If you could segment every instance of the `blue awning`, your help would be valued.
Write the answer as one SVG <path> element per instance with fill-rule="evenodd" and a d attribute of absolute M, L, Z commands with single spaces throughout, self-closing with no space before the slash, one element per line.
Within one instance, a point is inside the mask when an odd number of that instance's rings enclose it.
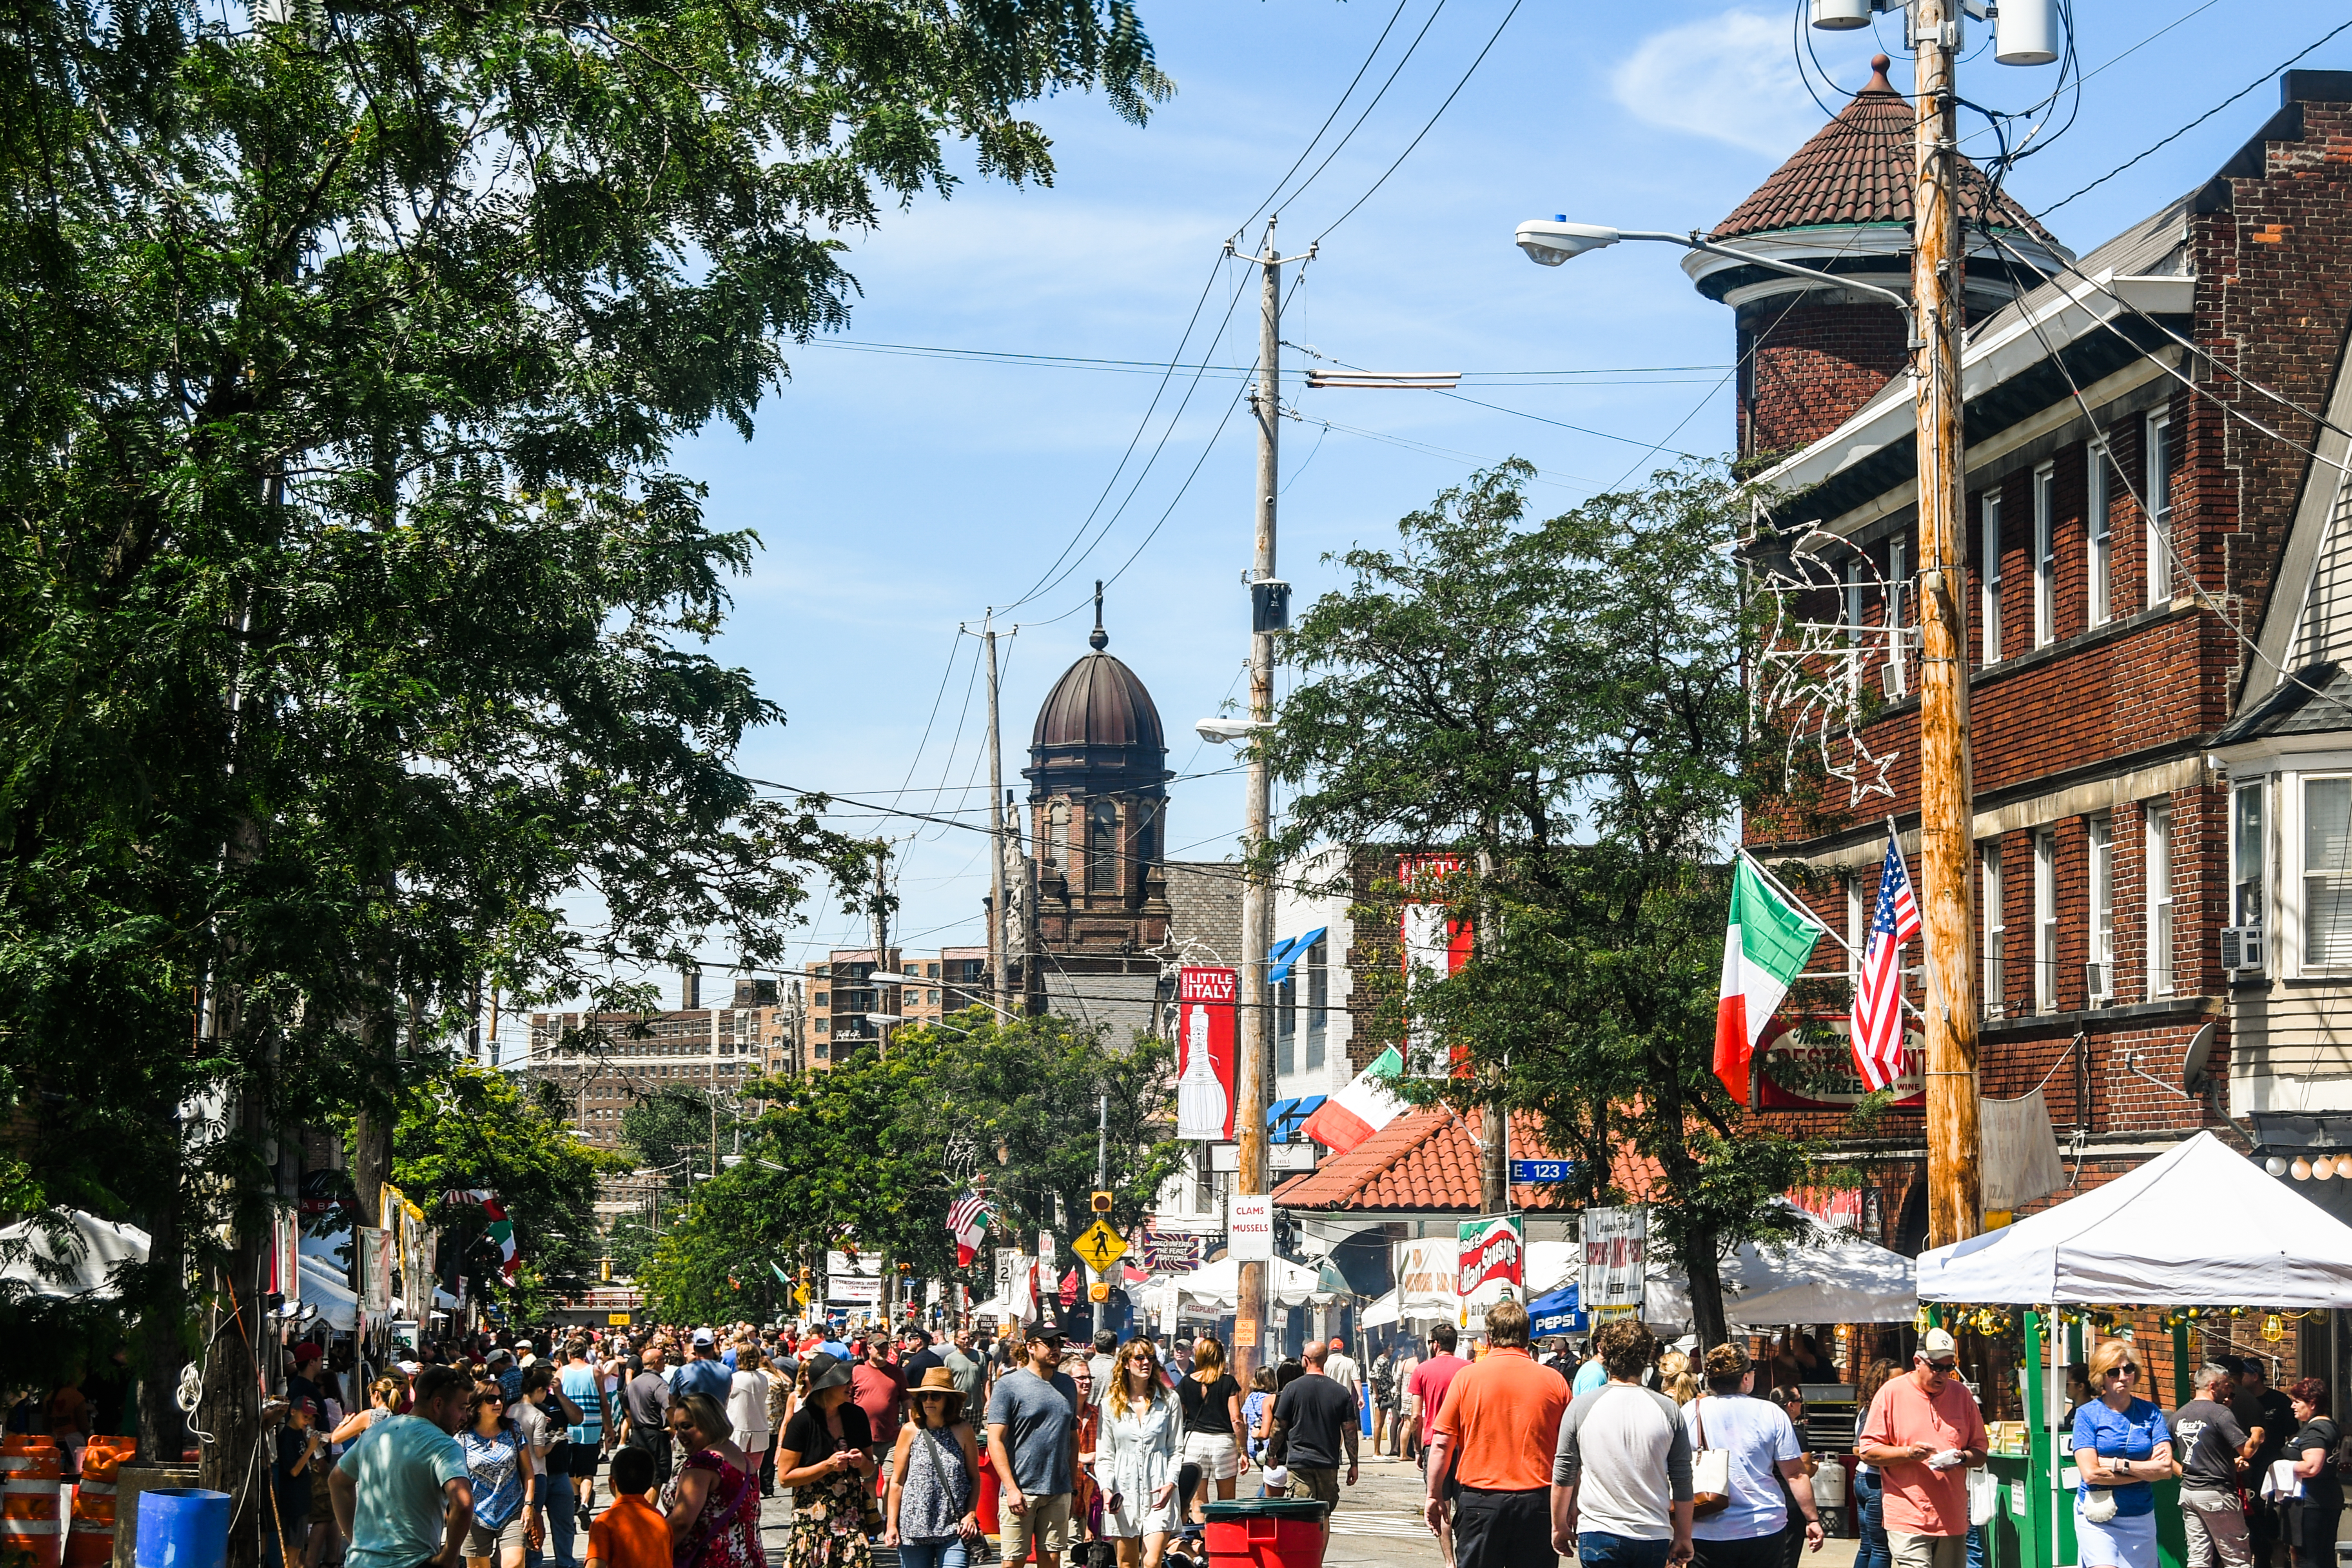
<path fill-rule="evenodd" d="M 1328 928 L 1318 928 L 1300 936 L 1278 941 L 1266 955 L 1269 968 L 1266 979 L 1267 985 L 1277 985 L 1286 982 L 1295 963 L 1305 955 L 1327 933 Z"/>
<path fill-rule="evenodd" d="M 1267 1114 L 1267 1124 L 1270 1140 L 1276 1142 L 1297 1142 L 1302 1123 L 1326 1100 L 1327 1096 L 1314 1095 L 1279 1100 L 1270 1106 Z"/>
<path fill-rule="evenodd" d="M 1538 1337 L 1586 1331 L 1589 1319 L 1580 1308 L 1578 1285 L 1569 1284 L 1528 1303 L 1531 1333 Z"/>

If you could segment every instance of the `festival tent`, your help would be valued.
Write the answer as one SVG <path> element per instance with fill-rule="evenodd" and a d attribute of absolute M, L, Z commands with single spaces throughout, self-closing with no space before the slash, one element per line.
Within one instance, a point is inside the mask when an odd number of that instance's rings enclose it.
<path fill-rule="evenodd" d="M 1746 1242 L 1724 1262 L 1721 1271 L 1727 1319 L 1733 1324 L 1748 1327 L 1839 1322 L 1907 1322 L 1914 1318 L 1919 1295 L 1912 1260 L 1800 1210 L 1802 1219 L 1799 1235 L 1785 1244 Z M 1643 1320 L 1661 1332 L 1687 1332 L 1692 1321 L 1686 1279 L 1656 1262 L 1645 1271 Z"/>
<path fill-rule="evenodd" d="M 1197 1313 L 1222 1313 L 1233 1310 L 1236 1302 L 1238 1262 L 1228 1258 L 1174 1279 L 1181 1306 Z M 1286 1307 L 1308 1304 L 1328 1305 L 1334 1295 L 1321 1290 L 1318 1270 L 1278 1258 L 1268 1264 L 1268 1289 L 1276 1304 Z"/>
<path fill-rule="evenodd" d="M 112 1300 L 117 1294 L 110 1274 L 118 1263 L 144 1263 L 150 1253 L 150 1235 L 137 1227 L 106 1221 L 80 1210 L 68 1210 L 62 1215 L 68 1231 L 62 1237 L 30 1218 L 0 1228 L 0 1289 L 9 1293 L 63 1299 Z"/>
<path fill-rule="evenodd" d="M 306 1254 L 300 1258 L 300 1300 L 318 1309 L 320 1322 L 342 1332 L 355 1332 L 359 1322 L 359 1298 L 346 1286 L 343 1268 L 331 1260 Z"/>
<path fill-rule="evenodd" d="M 2352 1299 L 2352 1231 L 2291 1187 L 2268 1176 L 2210 1131 L 2201 1133 L 2106 1184 L 1999 1230 L 1923 1254 L 1918 1262 L 1919 1296 L 1932 1301 L 2018 1304 L 2126 1302 L 2159 1306 L 2249 1303 L 2294 1309 L 2336 1307 Z"/>
<path fill-rule="evenodd" d="M 1392 1289 L 1374 1301 L 1359 1315 L 1357 1321 L 1360 1328 L 1367 1330 L 1398 1322 L 1400 1314 L 1400 1292 Z"/>

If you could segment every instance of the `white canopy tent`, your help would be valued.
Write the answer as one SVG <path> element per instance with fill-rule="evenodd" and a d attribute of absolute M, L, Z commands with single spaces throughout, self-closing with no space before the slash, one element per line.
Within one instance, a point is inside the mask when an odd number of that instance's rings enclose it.
<path fill-rule="evenodd" d="M 1230 1258 L 1205 1266 L 1189 1274 L 1174 1277 L 1180 1311 L 1214 1315 L 1233 1310 L 1236 1303 L 1238 1263 Z M 1276 1304 L 1286 1307 L 1311 1304 L 1328 1305 L 1335 1297 L 1319 1289 L 1319 1275 L 1316 1269 L 1277 1258 L 1269 1263 L 1268 1290 Z"/>
<path fill-rule="evenodd" d="M 117 1295 L 110 1276 L 118 1262 L 144 1263 L 150 1253 L 150 1237 L 138 1227 L 103 1220 L 82 1211 L 69 1210 L 63 1215 L 69 1234 L 62 1238 L 29 1218 L 0 1228 L 0 1280 L 23 1289 L 26 1294 L 59 1299 L 112 1300 Z"/>
<path fill-rule="evenodd" d="M 359 1300 L 344 1283 L 341 1268 L 328 1259 L 306 1254 L 300 1258 L 300 1300 L 318 1309 L 319 1321 L 341 1332 L 355 1332 L 359 1322 Z"/>
<path fill-rule="evenodd" d="M 1725 1261 L 1721 1271 L 1727 1319 L 1736 1326 L 1757 1328 L 1804 1323 L 1910 1321 L 1920 1296 L 1914 1261 L 1800 1210 L 1803 1218 L 1800 1235 L 1787 1245 L 1745 1243 Z M 1655 1331 L 1682 1332 L 1689 1331 L 1692 1320 L 1686 1279 L 1655 1263 L 1645 1272 L 1643 1318 Z"/>
<path fill-rule="evenodd" d="M 2289 1308 L 2328 1308 L 2352 1301 L 2352 1230 L 2287 1185 L 2267 1175 L 2210 1132 L 2203 1132 L 2102 1187 L 1991 1233 L 1923 1254 L 1918 1262 L 1919 1296 L 1932 1301 L 2018 1304 L 2130 1302 L 2157 1306 L 2242 1303 Z"/>

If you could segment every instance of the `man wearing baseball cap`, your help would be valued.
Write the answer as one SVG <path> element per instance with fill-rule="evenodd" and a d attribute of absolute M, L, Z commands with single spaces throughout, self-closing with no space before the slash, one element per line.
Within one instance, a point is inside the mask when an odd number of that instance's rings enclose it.
<path fill-rule="evenodd" d="M 1074 1380 L 1055 1370 L 1064 1337 L 1058 1329 L 1039 1322 L 1026 1330 L 1026 1364 L 998 1378 L 984 1416 L 989 1457 L 1000 1477 L 1009 1478 L 1000 1494 L 998 1521 L 1003 1539 L 1003 1563 L 1025 1563 L 1035 1547 L 1040 1563 L 1059 1564 L 1069 1546 L 1071 1505 L 1076 1468 L 1078 1398 Z"/>
<path fill-rule="evenodd" d="M 1857 1458 L 1878 1468 L 1882 1482 L 1885 1527 L 1895 1568 L 1964 1568 L 1969 1524 L 1966 1471 L 1986 1461 L 1987 1428 L 1974 1398 L 1957 1377 L 1957 1342 L 1948 1331 L 1933 1327 L 1920 1335 L 1911 1373 L 1888 1379 L 1876 1394 L 1856 1436 Z"/>

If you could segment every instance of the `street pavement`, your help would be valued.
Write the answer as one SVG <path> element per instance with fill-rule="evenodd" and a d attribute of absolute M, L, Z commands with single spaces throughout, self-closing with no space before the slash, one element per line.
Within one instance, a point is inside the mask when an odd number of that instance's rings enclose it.
<path fill-rule="evenodd" d="M 1438 1568 L 1442 1562 L 1437 1544 L 1422 1518 L 1423 1479 L 1417 1466 L 1398 1460 L 1369 1459 L 1363 1463 L 1358 1486 L 1343 1489 L 1342 1501 L 1334 1513 L 1332 1537 L 1325 1560 L 1327 1568 Z M 790 1507 L 786 1497 L 769 1499 L 761 1513 L 762 1538 L 771 1568 L 782 1568 Z M 1805 1557 L 1802 1568 L 1853 1568 L 1855 1542 L 1832 1538 L 1820 1553 Z M 877 1546 L 873 1552 L 877 1568 L 898 1568 L 896 1552 Z M 985 1562 L 996 1562 L 992 1547 Z M 1254 1478 L 1244 1477 L 1244 1485 L 1254 1484 Z"/>

